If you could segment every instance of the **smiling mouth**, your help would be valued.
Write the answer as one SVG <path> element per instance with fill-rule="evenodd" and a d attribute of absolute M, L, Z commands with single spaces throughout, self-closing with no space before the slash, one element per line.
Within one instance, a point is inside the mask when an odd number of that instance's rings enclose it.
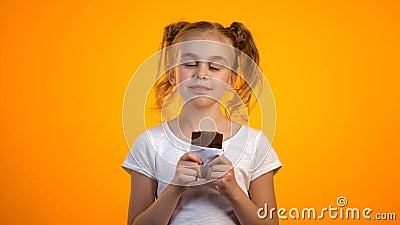
<path fill-rule="evenodd" d="M 195 91 L 203 92 L 207 91 L 212 90 L 212 89 L 206 86 L 202 85 L 192 85 L 194 86 L 189 86 L 189 88 Z"/>

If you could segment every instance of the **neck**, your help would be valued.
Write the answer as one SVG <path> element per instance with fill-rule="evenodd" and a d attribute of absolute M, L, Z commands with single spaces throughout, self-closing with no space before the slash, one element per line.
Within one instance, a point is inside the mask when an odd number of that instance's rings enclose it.
<path fill-rule="evenodd" d="M 223 121 L 227 120 L 220 110 L 219 102 L 211 106 L 205 107 L 195 107 L 190 104 L 186 104 L 182 109 L 181 113 L 178 118 L 179 126 L 182 131 L 195 131 L 204 130 L 215 131 L 219 129 L 216 125 Z"/>

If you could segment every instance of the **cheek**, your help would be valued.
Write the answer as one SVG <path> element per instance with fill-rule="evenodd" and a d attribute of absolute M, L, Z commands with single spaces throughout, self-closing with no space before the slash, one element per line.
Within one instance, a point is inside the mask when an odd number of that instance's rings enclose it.
<path fill-rule="evenodd" d="M 179 83 L 188 79 L 192 77 L 192 72 L 190 70 L 182 68 L 178 68 L 176 72 L 177 81 L 179 82 Z"/>
<path fill-rule="evenodd" d="M 215 78 L 220 81 L 221 81 L 226 84 L 229 84 L 230 82 L 231 74 L 228 72 L 224 73 L 223 73 L 215 75 L 214 78 Z"/>

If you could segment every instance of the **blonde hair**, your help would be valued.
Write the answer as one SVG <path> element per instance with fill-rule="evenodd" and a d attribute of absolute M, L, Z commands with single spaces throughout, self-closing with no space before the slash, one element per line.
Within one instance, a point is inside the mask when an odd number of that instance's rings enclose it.
<path fill-rule="evenodd" d="M 223 27 L 221 24 L 202 21 L 193 23 L 185 22 L 180 22 L 171 24 L 165 27 L 160 49 L 163 50 L 170 46 L 181 42 L 183 38 L 193 33 L 209 32 L 218 35 L 235 48 L 246 54 L 251 60 L 244 60 L 241 66 L 246 67 L 246 71 L 250 71 L 245 74 L 246 77 L 238 76 L 234 88 L 233 88 L 242 101 L 242 103 L 240 103 L 233 101 L 228 102 L 227 108 L 234 111 L 242 105 L 244 105 L 249 114 L 252 107 L 250 103 L 254 87 L 259 86 L 261 83 L 262 75 L 259 70 L 259 54 L 250 31 L 241 23 L 237 22 L 233 22 L 229 27 Z M 163 106 L 168 105 L 170 100 L 166 97 L 172 95 L 173 87 L 165 73 L 157 80 L 155 85 L 156 105 L 156 109 L 161 110 Z M 160 64 L 168 65 L 168 54 L 163 53 L 160 58 Z M 239 55 L 236 55 L 234 66 L 235 70 L 239 65 L 238 61 Z M 225 108 L 225 113 L 229 118 L 229 116 Z"/>

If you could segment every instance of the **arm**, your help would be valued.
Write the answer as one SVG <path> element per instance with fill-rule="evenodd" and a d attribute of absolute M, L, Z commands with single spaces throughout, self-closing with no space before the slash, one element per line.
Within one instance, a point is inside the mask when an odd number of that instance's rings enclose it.
<path fill-rule="evenodd" d="M 186 188 L 187 183 L 195 181 L 198 174 L 196 167 L 202 162 L 198 157 L 188 153 L 183 155 L 178 163 L 174 178 L 172 184 L 168 185 L 161 195 L 155 200 L 156 195 L 157 183 L 156 181 L 140 173 L 133 171 L 131 173 L 131 194 L 128 215 L 128 225 L 151 224 L 168 224 L 170 219 L 183 192 Z M 178 186 L 174 184 L 180 184 L 183 186 Z"/>
<path fill-rule="evenodd" d="M 241 224 L 265 224 L 278 225 L 279 223 L 276 211 L 275 209 L 272 213 L 272 220 L 269 214 L 271 208 L 276 209 L 276 203 L 274 190 L 273 179 L 273 172 L 271 171 L 257 178 L 250 183 L 249 194 L 250 199 L 242 192 L 243 194 L 239 196 L 236 200 L 232 202 L 233 209 L 238 218 L 242 218 Z M 258 208 L 264 208 L 265 203 L 267 204 L 268 216 L 262 221 L 258 216 Z"/>
<path fill-rule="evenodd" d="M 131 181 L 132 185 L 128 216 L 128 225 L 145 224 L 167 224 L 173 212 L 180 197 L 181 193 L 178 189 L 179 187 L 171 185 L 168 186 L 160 197 L 155 201 L 156 192 L 157 184 L 154 180 L 148 177 L 137 172 L 133 171 L 131 174 Z"/>
<path fill-rule="evenodd" d="M 258 209 L 263 208 L 265 203 L 267 203 L 269 209 L 276 208 L 276 205 L 273 182 L 273 170 L 251 181 L 249 189 L 249 197 L 244 193 L 237 183 L 231 163 L 228 159 L 223 156 L 221 156 L 209 163 L 210 168 L 209 173 L 209 179 L 217 179 L 211 183 L 221 194 L 229 200 L 232 205 L 233 210 L 241 225 L 255 225 L 259 224 L 268 225 L 277 225 L 279 222 L 276 213 L 276 209 L 273 213 L 272 220 L 268 214 L 268 218 L 262 219 L 258 218 Z"/>
<path fill-rule="evenodd" d="M 138 215 L 152 204 L 155 200 L 157 185 L 156 181 L 142 174 L 132 170 L 128 170 L 131 176 L 131 189 L 129 205 L 128 214 L 128 225 L 131 225 Z"/>

